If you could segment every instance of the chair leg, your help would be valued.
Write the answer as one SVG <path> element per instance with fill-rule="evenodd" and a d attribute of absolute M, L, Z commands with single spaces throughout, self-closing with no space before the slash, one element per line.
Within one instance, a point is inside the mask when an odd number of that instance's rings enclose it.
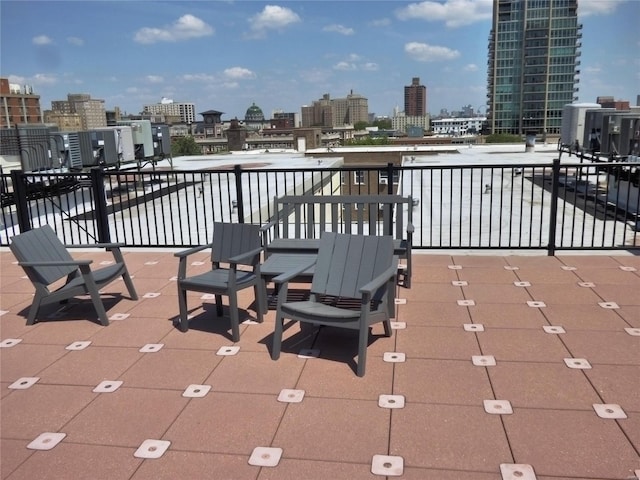
<path fill-rule="evenodd" d="M 383 321 L 384 333 L 386 337 L 391 337 L 392 333 L 391 325 L 390 323 L 390 319 L 388 318 Z"/>
<path fill-rule="evenodd" d="M 283 331 L 283 325 L 284 317 L 277 315 L 275 321 L 275 327 L 273 336 L 272 351 L 271 356 L 273 360 L 277 360 L 280 356 Z"/>
<path fill-rule="evenodd" d="M 130 296 L 132 300 L 138 300 L 138 296 L 131 278 L 127 270 L 126 272 L 126 269 L 122 276 L 123 280 L 124 281 L 127 288 Z"/>
<path fill-rule="evenodd" d="M 222 316 L 223 314 L 222 296 L 220 295 L 215 295 L 216 309 L 217 316 Z"/>
<path fill-rule="evenodd" d="M 256 310 L 257 322 L 262 323 L 263 321 L 263 313 L 265 313 L 265 304 L 264 297 L 262 293 L 262 286 L 260 283 L 254 286 L 254 291 Z"/>
<path fill-rule="evenodd" d="M 232 332 L 232 338 L 234 342 L 238 342 L 240 340 L 239 323 L 239 314 L 238 309 L 237 296 L 236 292 L 231 292 L 229 295 L 229 303 L 230 317 Z"/>
<path fill-rule="evenodd" d="M 108 326 L 109 322 L 102 300 L 96 284 L 91 280 L 86 280 L 86 287 L 91 297 L 93 304 L 98 316 L 100 323 L 104 326 Z"/>
<path fill-rule="evenodd" d="M 182 332 L 187 332 L 189 328 L 188 324 L 187 303 L 187 291 L 179 287 L 178 288 L 179 315 L 179 327 Z"/>
<path fill-rule="evenodd" d="M 366 356 L 368 344 L 369 328 L 368 326 L 366 327 L 361 327 L 359 333 L 359 347 L 358 351 L 357 372 L 357 376 L 362 377 L 365 375 L 366 361 Z"/>
<path fill-rule="evenodd" d="M 43 296 L 36 291 L 33 301 L 28 314 L 27 321 L 27 325 L 32 325 L 36 322 L 36 318 L 40 307 Z"/>

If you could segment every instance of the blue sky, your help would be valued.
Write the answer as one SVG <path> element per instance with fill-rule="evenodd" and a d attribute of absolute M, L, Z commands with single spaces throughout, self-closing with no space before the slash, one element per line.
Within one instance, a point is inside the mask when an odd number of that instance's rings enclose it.
<path fill-rule="evenodd" d="M 197 112 L 213 109 L 225 112 L 222 119 L 243 118 L 247 108 L 255 101 L 268 118 L 274 109 L 299 112 L 302 105 L 310 104 L 328 92 L 332 98 L 345 97 L 351 90 L 368 98 L 370 111 L 380 115 L 391 115 L 395 106 L 403 107 L 403 87 L 417 76 L 427 88 L 428 111 L 435 114 L 442 108 L 455 111 L 468 104 L 481 111 L 485 109 L 488 34 L 491 28 L 492 0 L 372 1 L 135 1 L 33 1 L 1 0 L 0 5 L 0 75 L 15 83 L 32 85 L 47 110 L 52 100 L 65 99 L 68 93 L 87 93 L 106 102 L 106 108 L 119 107 L 129 113 L 138 113 L 144 104 L 157 103 L 165 96 L 177 102 L 194 102 Z M 579 0 L 579 13 L 583 28 L 579 101 L 593 102 L 598 95 L 608 95 L 634 103 L 640 91 L 640 0 Z"/>

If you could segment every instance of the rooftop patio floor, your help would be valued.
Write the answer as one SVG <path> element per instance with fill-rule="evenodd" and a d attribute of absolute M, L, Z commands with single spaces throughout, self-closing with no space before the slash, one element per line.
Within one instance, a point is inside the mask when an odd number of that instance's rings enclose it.
<path fill-rule="evenodd" d="M 251 289 L 241 294 L 241 340 L 232 343 L 226 307 L 223 318 L 216 318 L 213 300 L 190 293 L 191 329 L 184 334 L 172 325 L 178 311 L 176 284 L 177 260 L 170 251 L 127 251 L 124 255 L 141 299 L 130 301 L 123 283 L 117 281 L 104 290 L 110 326 L 100 327 L 90 302 L 82 299 L 44 309 L 43 322 L 25 326 L 33 289 L 9 250 L 0 250 L 1 478 L 14 480 L 80 478 L 103 479 L 371 479 L 389 477 L 426 480 L 640 479 L 640 257 L 628 255 L 515 255 L 415 254 L 412 289 L 399 288 L 393 335 L 385 338 L 380 324 L 372 329 L 365 378 L 355 376 L 356 335 L 350 332 L 289 325 L 279 361 L 269 358 L 275 311 L 270 310 L 262 324 L 256 323 Z M 75 256 L 93 258 L 96 265 L 111 259 L 110 253 L 82 252 Z"/>

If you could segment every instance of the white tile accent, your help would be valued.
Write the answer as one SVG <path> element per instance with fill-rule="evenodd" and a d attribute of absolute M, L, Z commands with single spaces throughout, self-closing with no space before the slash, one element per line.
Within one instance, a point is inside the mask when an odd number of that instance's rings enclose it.
<path fill-rule="evenodd" d="M 109 318 L 110 321 L 119 321 L 124 320 L 130 317 L 130 314 L 128 313 L 119 313 L 115 314 L 110 317 Z"/>
<path fill-rule="evenodd" d="M 590 369 L 592 368 L 590 364 L 586 359 L 582 358 L 565 358 L 564 361 L 567 366 L 568 367 L 574 369 Z"/>
<path fill-rule="evenodd" d="M 460 306 L 475 306 L 475 301 L 470 299 L 465 299 L 463 300 L 457 300 L 457 304 Z"/>
<path fill-rule="evenodd" d="M 378 404 L 382 408 L 395 409 L 399 409 L 404 408 L 405 404 L 405 397 L 402 395 L 390 395 L 380 394 Z"/>
<path fill-rule="evenodd" d="M 159 263 L 158 261 L 147 261 L 149 262 L 145 262 L 144 265 L 149 265 L 147 266 L 155 265 Z"/>
<path fill-rule="evenodd" d="M 496 365 L 496 361 L 494 356 L 492 355 L 476 355 L 472 356 L 472 361 L 473 365 L 478 366 L 494 366 Z"/>
<path fill-rule="evenodd" d="M 617 404 L 593 404 L 593 407 L 596 413 L 600 418 L 609 419 L 624 419 L 628 418 L 626 414 L 622 408 Z"/>
<path fill-rule="evenodd" d="M 505 400 L 484 400 L 483 403 L 485 411 L 490 414 L 504 415 L 508 415 L 513 413 L 512 407 L 509 401 Z"/>
<path fill-rule="evenodd" d="M 14 346 L 22 342 L 22 339 L 18 339 L 8 338 L 0 342 L 0 348 L 9 348 Z"/>
<path fill-rule="evenodd" d="M 148 292 L 143 295 L 143 298 L 156 298 L 160 296 L 162 294 L 159 292 Z"/>
<path fill-rule="evenodd" d="M 599 306 L 606 309 L 618 309 L 619 307 L 619 305 L 617 303 L 613 302 L 601 302 L 600 301 Z"/>
<path fill-rule="evenodd" d="M 298 403 L 302 402 L 305 394 L 305 390 L 286 389 L 282 389 L 277 399 L 279 402 L 288 403 Z"/>
<path fill-rule="evenodd" d="M 399 476 L 403 475 L 404 463 L 404 458 L 399 456 L 379 455 L 373 455 L 372 461 L 371 472 L 376 475 L 385 476 Z"/>
<path fill-rule="evenodd" d="M 9 312 L 5 310 L 0 310 L 0 316 L 2 316 L 6 314 L 7 313 Z"/>
<path fill-rule="evenodd" d="M 395 330 L 399 330 L 406 329 L 406 322 L 399 322 L 391 321 L 390 323 L 391 329 Z"/>
<path fill-rule="evenodd" d="M 460 265 L 449 265 L 448 268 L 452 270 L 461 270 L 462 268 L 462 266 Z"/>
<path fill-rule="evenodd" d="M 513 283 L 515 284 L 514 285 L 518 287 L 530 287 L 531 285 L 531 283 L 527 281 L 517 281 Z"/>
<path fill-rule="evenodd" d="M 632 328 L 628 327 L 624 329 L 629 335 L 636 336 L 640 336 L 640 328 Z"/>
<path fill-rule="evenodd" d="M 619 268 L 624 271 L 630 272 L 634 272 L 638 270 L 634 267 L 630 266 L 620 266 Z"/>
<path fill-rule="evenodd" d="M 283 452 L 282 448 L 272 447 L 255 447 L 249 459 L 248 463 L 254 466 L 269 467 L 273 467 L 277 466 L 279 462 Z"/>
<path fill-rule="evenodd" d="M 138 350 L 140 351 L 138 352 L 145 353 L 154 353 L 160 350 L 164 345 L 165 344 L 147 344 Z"/>
<path fill-rule="evenodd" d="M 578 282 L 578 286 L 585 288 L 593 288 L 596 286 L 595 283 L 591 282 Z"/>
<path fill-rule="evenodd" d="M 93 392 L 98 393 L 111 393 L 116 391 L 123 383 L 123 381 L 117 381 L 105 380 L 98 384 L 93 390 Z"/>
<path fill-rule="evenodd" d="M 503 480 L 537 480 L 534 470 L 532 466 L 527 464 L 500 464 L 500 470 Z"/>
<path fill-rule="evenodd" d="M 249 318 L 240 323 L 244 325 L 255 325 L 259 324 L 259 322 L 255 320 L 253 320 Z"/>
<path fill-rule="evenodd" d="M 236 355 L 240 351 L 240 347 L 235 345 L 233 346 L 224 346 L 220 348 L 219 349 L 216 353 L 216 355 L 221 356 L 231 356 Z"/>
<path fill-rule="evenodd" d="M 393 300 L 396 305 L 405 304 L 407 303 L 407 299 L 401 298 L 397 298 Z"/>
<path fill-rule="evenodd" d="M 561 326 L 543 326 L 543 330 L 547 333 L 551 334 L 555 334 L 566 333 L 565 329 Z"/>
<path fill-rule="evenodd" d="M 208 293 L 204 293 L 200 298 L 202 300 L 215 300 L 215 294 Z"/>
<path fill-rule="evenodd" d="M 29 388 L 39 381 L 40 377 L 22 377 L 17 380 L 7 387 L 13 389 L 27 389 Z"/>
<path fill-rule="evenodd" d="M 70 344 L 66 347 L 64 348 L 67 350 L 71 350 L 76 351 L 83 350 L 89 346 L 92 342 L 90 341 L 77 341 Z"/>
<path fill-rule="evenodd" d="M 577 267 L 571 266 L 561 266 L 561 270 L 562 269 L 566 271 L 573 271 L 577 270 Z"/>
<path fill-rule="evenodd" d="M 504 268 L 506 270 L 512 271 L 519 270 L 519 267 L 515 266 L 505 265 Z"/>
<path fill-rule="evenodd" d="M 468 286 L 468 281 L 464 281 L 458 280 L 457 281 L 453 281 L 451 282 L 453 286 Z"/>
<path fill-rule="evenodd" d="M 100 265 L 110 265 L 114 263 L 114 261 L 112 260 L 105 260 L 100 262 Z"/>
<path fill-rule="evenodd" d="M 527 305 L 533 308 L 541 308 L 546 307 L 546 304 L 542 301 L 527 301 Z"/>
<path fill-rule="evenodd" d="M 401 363 L 406 361 L 406 355 L 405 353 L 397 352 L 385 352 L 383 355 L 383 361 L 391 363 Z"/>
<path fill-rule="evenodd" d="M 470 332 L 481 332 L 485 331 L 483 324 L 464 324 L 464 330 Z"/>
<path fill-rule="evenodd" d="M 201 266 L 205 264 L 205 262 L 201 261 L 195 261 L 190 264 L 193 266 Z"/>
<path fill-rule="evenodd" d="M 185 390 L 182 395 L 183 397 L 190 398 L 201 398 L 205 396 L 210 391 L 212 387 L 210 385 L 206 385 L 190 384 Z"/>
<path fill-rule="evenodd" d="M 66 437 L 66 433 L 46 432 L 41 434 L 35 439 L 27 445 L 27 448 L 33 450 L 51 450 Z"/>
<path fill-rule="evenodd" d="M 151 439 L 146 439 L 138 448 L 134 454 L 134 457 L 138 458 L 149 459 L 156 459 L 161 457 L 166 451 L 169 447 L 171 443 L 170 441 Z"/>
<path fill-rule="evenodd" d="M 298 358 L 302 358 L 306 359 L 315 358 L 319 357 L 320 353 L 320 349 L 301 349 L 298 354 Z"/>

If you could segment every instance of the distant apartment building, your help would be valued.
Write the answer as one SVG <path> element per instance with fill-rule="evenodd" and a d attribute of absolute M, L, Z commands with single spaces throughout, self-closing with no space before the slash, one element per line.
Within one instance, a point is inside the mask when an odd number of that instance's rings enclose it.
<path fill-rule="evenodd" d="M 329 94 L 324 94 L 320 100 L 316 101 L 310 106 L 305 106 L 301 107 L 302 127 L 311 127 L 315 126 L 324 127 L 336 127 L 346 125 L 353 125 L 359 122 L 369 122 L 368 103 L 368 99 L 351 91 L 345 98 L 331 99 Z"/>
<path fill-rule="evenodd" d="M 42 115 L 40 105 L 40 96 L 33 93 L 32 87 L 9 83 L 8 78 L 0 78 L 0 107 L 1 111 L 0 122 L 0 128 L 12 128 L 19 124 L 42 124 Z"/>
<path fill-rule="evenodd" d="M 426 87 L 420 84 L 420 77 L 413 77 L 411 85 L 404 87 L 404 111 L 406 116 L 411 117 L 424 117 L 427 113 L 427 96 Z"/>
<path fill-rule="evenodd" d="M 577 0 L 493 0 L 493 23 L 489 38 L 488 67 L 488 127 L 492 133 L 523 134 L 527 133 L 546 134 L 560 134 L 563 106 L 576 100 L 581 32 L 582 25 L 578 24 L 577 13 Z"/>
<path fill-rule="evenodd" d="M 474 135 L 480 133 L 483 124 L 486 118 L 482 117 L 469 117 L 467 118 L 458 117 L 454 118 L 447 118 L 435 119 L 431 121 L 431 130 L 433 134 L 440 135 L 454 136 L 469 135 Z"/>
<path fill-rule="evenodd" d="M 78 115 L 80 122 L 80 130 L 88 130 L 107 126 L 107 120 L 105 108 L 105 101 L 98 99 L 92 99 L 89 94 L 68 94 L 67 100 L 56 100 L 51 102 L 51 110 L 45 112 L 45 122 L 50 123 L 55 123 L 61 119 L 65 120 L 67 124 L 71 122 L 69 115 Z M 65 125 L 58 125 L 62 131 Z"/>
<path fill-rule="evenodd" d="M 596 102 L 596 103 L 600 104 L 602 108 L 613 108 L 617 110 L 625 111 L 630 109 L 630 102 L 627 100 L 615 100 L 613 96 L 598 96 Z"/>
<path fill-rule="evenodd" d="M 162 98 L 160 103 L 145 105 L 143 107 L 143 114 L 160 115 L 164 115 L 168 117 L 178 118 L 180 123 L 191 124 L 195 122 L 195 104 L 191 103 L 175 102 L 171 99 L 167 98 Z"/>
<path fill-rule="evenodd" d="M 392 128 L 394 130 L 406 133 L 414 127 L 418 127 L 425 131 L 430 131 L 430 116 L 426 114 L 419 116 L 411 116 L 406 114 L 406 112 L 395 112 L 394 116 L 391 118 Z"/>

